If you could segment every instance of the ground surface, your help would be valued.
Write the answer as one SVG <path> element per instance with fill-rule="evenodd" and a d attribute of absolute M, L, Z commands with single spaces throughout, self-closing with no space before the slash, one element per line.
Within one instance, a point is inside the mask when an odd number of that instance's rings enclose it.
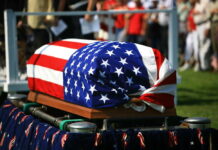
<path fill-rule="evenodd" d="M 189 71 L 179 72 L 179 74 L 182 78 L 181 82 L 178 86 L 178 91 L 177 93 L 178 97 L 177 114 L 181 116 L 192 117 L 208 117 L 212 122 L 211 127 L 216 128 L 218 129 L 218 72 L 195 72 L 191 70 L 187 70 Z"/>

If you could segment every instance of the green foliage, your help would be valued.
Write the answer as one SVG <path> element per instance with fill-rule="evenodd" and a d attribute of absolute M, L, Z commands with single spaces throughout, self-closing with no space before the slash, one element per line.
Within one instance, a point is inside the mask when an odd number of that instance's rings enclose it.
<path fill-rule="evenodd" d="M 213 128 L 217 128 L 218 130 L 218 73 L 216 72 L 195 72 L 191 70 L 187 70 L 189 71 L 179 72 L 179 74 L 182 78 L 180 84 L 178 84 L 177 97 L 178 95 L 178 104 L 176 108 L 177 109 L 177 113 L 179 116 L 190 117 L 207 117 L 212 120 L 211 127 Z"/>

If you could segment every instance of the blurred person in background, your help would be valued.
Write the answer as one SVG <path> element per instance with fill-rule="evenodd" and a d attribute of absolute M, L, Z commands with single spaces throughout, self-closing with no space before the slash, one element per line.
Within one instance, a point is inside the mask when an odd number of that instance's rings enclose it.
<path fill-rule="evenodd" d="M 145 9 L 152 9 L 153 5 L 153 0 L 141 0 L 142 4 Z M 157 1 L 158 1 L 159 0 L 157 0 Z"/>
<path fill-rule="evenodd" d="M 193 54 L 194 62 L 195 64 L 199 64 L 199 48 L 198 43 L 199 45 L 198 39 L 198 35 L 196 29 L 196 25 L 194 21 L 194 9 L 197 2 L 197 0 L 189 0 L 190 2 L 191 7 L 187 17 L 187 29 L 188 33 L 186 38 L 185 51 L 184 61 L 185 61 L 184 65 L 180 68 L 180 71 L 183 71 L 189 69 L 192 65 L 192 56 Z"/>
<path fill-rule="evenodd" d="M 132 14 L 126 14 L 125 19 L 125 29 L 127 33 L 127 40 L 128 42 L 132 42 L 136 43 L 145 44 L 145 40 L 144 38 L 146 33 L 147 23 L 148 14 L 142 13 L 136 13 Z M 129 8 L 130 11 L 135 10 L 144 10 L 144 8 L 140 0 L 134 0 L 135 4 L 135 7 L 131 8 Z"/>
<path fill-rule="evenodd" d="M 117 16 L 116 15 L 112 15 L 104 14 L 102 15 L 98 15 L 99 17 L 100 23 L 100 27 L 99 31 L 94 35 L 96 35 L 96 39 L 99 40 L 104 41 L 110 39 L 115 39 L 114 21 L 114 20 L 113 16 Z M 98 11 L 109 11 L 114 9 L 120 6 L 120 3 L 116 0 L 97 0 L 97 6 L 96 6 Z"/>
<path fill-rule="evenodd" d="M 114 20 L 115 32 L 115 40 L 117 41 L 121 41 L 119 42 L 125 41 L 126 34 L 124 29 L 125 25 L 125 14 L 116 14 L 115 16 L 114 14 L 115 22 Z M 127 7 L 127 0 L 117 0 L 118 5 L 114 8 L 114 10 L 119 11 L 125 10 L 129 9 Z"/>
<path fill-rule="evenodd" d="M 210 19 L 209 21 L 210 16 L 208 13 L 209 0 L 197 0 L 197 2 L 195 6 L 193 14 L 194 16 L 194 20 L 196 25 L 196 29 L 198 34 L 199 44 L 199 54 L 200 62 L 195 65 L 194 69 L 195 71 L 204 70 L 208 70 L 210 67 L 210 59 L 209 53 L 211 42 L 209 35 L 210 23 Z"/>
<path fill-rule="evenodd" d="M 61 19 L 66 23 L 67 27 L 67 29 L 62 32 L 59 36 L 60 39 L 71 38 L 91 39 L 94 39 L 94 33 L 82 34 L 81 26 L 80 22 L 80 18 L 84 18 L 86 21 L 90 21 L 93 19 L 93 15 L 85 14 L 87 15 L 81 16 L 83 15 L 75 16 L 66 16 L 56 17 L 56 21 L 57 23 L 59 19 Z M 92 11 L 94 10 L 96 6 L 97 0 L 57 0 L 53 0 L 54 2 L 55 10 L 58 11 Z"/>
<path fill-rule="evenodd" d="M 149 13 L 148 24 L 147 32 L 147 36 L 148 46 L 150 46 L 157 49 L 161 49 L 160 44 L 160 35 L 161 29 L 160 25 L 158 21 L 158 13 Z M 150 9 L 157 9 L 158 5 L 158 0 L 151 0 L 152 2 L 152 3 L 149 8 Z"/>
<path fill-rule="evenodd" d="M 115 8 L 120 5 L 117 0 L 104 0 L 103 5 L 103 10 L 110 10 Z"/>
<path fill-rule="evenodd" d="M 169 18 L 169 14 L 167 13 L 158 13 L 158 21 L 160 25 L 161 29 L 160 32 L 161 30 L 161 38 L 160 42 L 161 46 L 161 49 L 160 49 L 163 55 L 164 53 L 165 57 L 168 57 L 168 30 Z M 167 9 L 172 8 L 173 0 L 159 0 L 158 7 L 158 9 Z"/>
<path fill-rule="evenodd" d="M 210 30 L 210 35 L 212 46 L 213 54 L 212 58 L 211 65 L 214 71 L 218 71 L 218 0 L 211 0 L 209 4 L 208 10 L 210 14 L 211 28 L 210 27 L 211 32 Z"/>
<path fill-rule="evenodd" d="M 24 9 L 25 5 L 25 0 L 15 0 L 17 1 L 11 0 L 1 0 L 0 9 L 0 74 L 5 77 L 6 73 L 5 64 L 5 35 L 4 18 L 4 11 L 7 9 L 12 9 L 14 11 L 22 11 Z M 20 40 L 24 35 L 19 34 L 19 31 L 18 34 L 18 49 L 20 46 Z M 19 49 L 19 54 L 22 53 L 24 53 L 25 52 Z M 20 20 L 21 18 L 22 17 L 17 17 L 17 20 Z M 19 57 L 19 59 L 20 61 L 20 58 L 25 59 L 22 57 Z M 25 61 L 24 64 L 25 66 Z"/>
<path fill-rule="evenodd" d="M 32 40 L 33 44 L 33 47 L 27 51 L 29 53 L 28 57 L 38 48 L 43 45 L 51 41 L 49 33 L 48 26 L 50 26 L 53 24 L 54 20 L 54 16 L 49 15 L 43 16 L 39 15 L 35 16 L 34 15 L 31 15 L 27 16 L 27 23 L 32 30 L 33 34 Z M 54 10 L 53 5 L 53 1 L 51 0 L 28 0 L 27 3 L 27 12 L 53 12 Z"/>
<path fill-rule="evenodd" d="M 180 59 L 181 61 L 179 62 L 183 63 L 184 56 L 184 52 L 186 40 L 185 41 L 187 34 L 187 17 L 190 10 L 190 4 L 188 0 L 178 0 L 177 3 L 177 8 L 179 20 L 179 47 Z"/>

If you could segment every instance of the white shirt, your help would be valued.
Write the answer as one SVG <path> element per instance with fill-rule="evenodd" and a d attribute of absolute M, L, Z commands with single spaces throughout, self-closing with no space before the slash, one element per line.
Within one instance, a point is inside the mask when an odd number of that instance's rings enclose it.
<path fill-rule="evenodd" d="M 158 9 L 167 9 L 172 8 L 173 2 L 173 0 L 159 0 Z M 160 25 L 165 26 L 167 26 L 169 21 L 169 14 L 167 13 L 159 13 L 158 20 Z"/>

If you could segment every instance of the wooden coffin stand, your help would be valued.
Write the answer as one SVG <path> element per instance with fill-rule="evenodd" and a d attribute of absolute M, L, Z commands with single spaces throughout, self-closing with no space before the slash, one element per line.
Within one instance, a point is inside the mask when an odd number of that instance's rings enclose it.
<path fill-rule="evenodd" d="M 164 113 L 161 113 L 149 107 L 143 112 L 137 112 L 132 109 L 128 109 L 123 107 L 124 106 L 114 108 L 110 108 L 94 109 L 85 107 L 71 103 L 61 100 L 57 98 L 46 95 L 41 93 L 30 91 L 28 95 L 28 101 L 35 102 L 44 105 L 48 106 L 67 112 L 83 117 L 89 119 L 109 119 L 111 118 L 116 119 L 120 118 L 125 119 L 129 119 L 134 118 L 134 119 L 138 118 L 153 117 L 165 117 L 176 116 L 176 109 L 174 108 L 167 109 Z"/>

